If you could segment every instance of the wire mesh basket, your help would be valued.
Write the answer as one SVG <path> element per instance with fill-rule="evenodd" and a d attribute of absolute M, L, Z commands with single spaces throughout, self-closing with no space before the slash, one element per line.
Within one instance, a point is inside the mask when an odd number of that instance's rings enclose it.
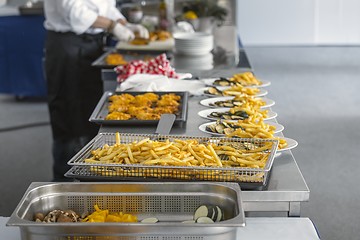
<path fill-rule="evenodd" d="M 191 183 L 183 182 L 171 183 L 125 182 L 121 183 L 109 182 L 105 183 L 97 182 L 90 183 L 31 183 L 6 225 L 20 227 L 21 240 L 97 240 L 101 239 L 122 240 L 203 240 L 236 239 L 236 228 L 245 226 L 245 217 L 241 197 L 241 191 L 237 183 L 217 183 L 213 182 Z M 79 214 L 86 212 L 90 213 L 94 211 L 95 203 L 102 209 L 106 209 L 110 212 L 122 212 L 137 215 L 138 222 L 60 222 L 47 223 L 34 221 L 34 214 L 39 213 L 45 214 L 56 209 L 70 209 Z M 195 210 L 201 205 L 217 205 L 223 212 L 223 220 L 212 224 L 198 223 L 183 223 L 193 219 Z M 156 223 L 144 223 L 140 220 L 154 216 L 160 221 Z"/>
<path fill-rule="evenodd" d="M 67 164 L 75 166 L 66 173 L 67 177 L 81 178 L 81 177 L 98 179 L 109 178 L 122 180 L 137 179 L 143 179 L 145 178 L 155 180 L 164 179 L 194 181 L 194 180 L 209 181 L 259 183 L 264 184 L 271 169 L 278 143 L 278 140 L 260 139 L 226 138 L 210 137 L 197 137 L 169 135 L 141 134 L 120 134 L 120 142 L 126 144 L 131 143 L 135 144 L 145 139 L 150 139 L 158 141 L 167 141 L 171 143 L 178 141 L 196 140 L 200 144 L 211 144 L 215 146 L 230 146 L 234 151 L 229 155 L 234 155 L 246 159 L 250 153 L 262 148 L 266 145 L 266 150 L 258 152 L 265 158 L 265 164 L 263 168 L 259 168 L 243 167 L 239 166 L 235 167 L 203 166 L 180 166 L 133 164 L 128 164 L 112 162 L 99 162 L 93 161 L 89 162 L 85 161 L 91 157 L 94 149 L 99 149 L 105 145 L 114 146 L 116 142 L 116 137 L 115 133 L 100 133 L 70 160 Z M 220 160 L 226 162 L 230 156 L 219 153 Z M 127 154 L 122 152 L 120 154 Z"/>

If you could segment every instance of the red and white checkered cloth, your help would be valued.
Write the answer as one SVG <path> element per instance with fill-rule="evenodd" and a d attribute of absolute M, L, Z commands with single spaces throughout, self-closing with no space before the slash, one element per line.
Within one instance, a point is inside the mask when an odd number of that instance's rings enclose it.
<path fill-rule="evenodd" d="M 163 75 L 172 78 L 179 78 L 178 74 L 175 71 L 171 66 L 170 63 L 165 53 L 147 61 L 140 60 L 136 60 L 132 61 L 125 65 L 118 66 L 113 70 L 118 74 L 117 79 L 118 82 L 122 82 L 126 80 L 129 76 L 142 73 L 151 74 Z"/>

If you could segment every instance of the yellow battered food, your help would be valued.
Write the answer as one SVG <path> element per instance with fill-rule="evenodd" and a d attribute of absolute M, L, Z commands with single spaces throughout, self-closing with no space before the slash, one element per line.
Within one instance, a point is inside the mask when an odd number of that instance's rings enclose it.
<path fill-rule="evenodd" d="M 122 57 L 124 56 L 118 53 L 112 53 L 108 55 L 107 55 L 105 59 L 105 62 L 109 65 L 123 65 L 127 64 L 127 61 Z"/>
<path fill-rule="evenodd" d="M 167 31 L 159 30 L 158 31 L 150 32 L 150 38 L 149 36 L 151 42 L 152 41 L 164 41 L 172 37 L 171 33 Z"/>
<path fill-rule="evenodd" d="M 180 96 L 172 93 L 160 96 L 154 93 L 147 93 L 134 96 L 130 94 L 124 93 L 126 94 L 114 95 L 109 98 L 109 102 L 108 110 L 109 114 L 104 118 L 107 120 L 127 120 L 131 119 L 146 120 L 159 120 L 161 115 L 162 114 L 167 113 L 174 114 L 178 112 L 181 98 Z"/>
<path fill-rule="evenodd" d="M 172 37 L 172 35 L 170 32 L 161 30 L 157 30 L 149 33 L 149 38 L 147 39 L 141 38 L 136 35 L 138 34 L 135 34 L 135 39 L 133 39 L 132 41 L 128 42 L 133 45 L 147 45 L 151 42 L 158 41 L 164 41 Z"/>
<path fill-rule="evenodd" d="M 133 45 L 145 45 L 149 44 L 150 40 L 149 39 L 141 38 L 136 38 L 131 41 L 129 43 Z"/>

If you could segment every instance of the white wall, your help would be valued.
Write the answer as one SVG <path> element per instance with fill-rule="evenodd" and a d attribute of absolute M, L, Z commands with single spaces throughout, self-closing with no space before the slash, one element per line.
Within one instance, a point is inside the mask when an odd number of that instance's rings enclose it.
<path fill-rule="evenodd" d="M 360 0 L 237 0 L 237 23 L 239 34 L 244 45 L 343 45 L 347 45 L 360 44 Z"/>

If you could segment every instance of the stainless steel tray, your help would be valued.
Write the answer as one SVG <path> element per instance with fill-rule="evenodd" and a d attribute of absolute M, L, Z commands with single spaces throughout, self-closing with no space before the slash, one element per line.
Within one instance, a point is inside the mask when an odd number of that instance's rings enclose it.
<path fill-rule="evenodd" d="M 133 95 L 137 95 L 146 93 L 148 92 L 116 92 L 106 91 L 101 98 L 98 103 L 90 117 L 88 121 L 99 124 L 108 125 L 140 125 L 149 124 L 153 125 L 157 124 L 160 120 L 139 120 L 135 119 L 123 120 L 106 120 L 105 117 L 107 116 L 109 103 L 108 98 L 115 94 L 121 94 L 125 93 Z M 182 123 L 186 122 L 187 118 L 188 106 L 188 96 L 189 96 L 188 92 L 178 91 L 180 92 L 152 92 L 159 95 L 161 95 L 172 93 L 181 96 L 180 104 L 178 113 L 174 114 L 176 115 L 175 123 Z"/>
<path fill-rule="evenodd" d="M 115 145 L 115 133 L 100 133 L 93 139 L 68 162 L 69 165 L 83 167 L 80 169 L 70 169 L 65 176 L 76 178 L 82 178 L 98 180 L 113 178 L 119 180 L 133 179 L 134 180 L 140 180 L 145 178 L 157 180 L 164 179 L 173 179 L 187 181 L 191 180 L 206 181 L 220 181 L 246 183 L 248 187 L 252 185 L 255 187 L 266 185 L 278 144 L 278 140 L 260 139 L 228 138 L 210 137 L 198 137 L 169 135 L 141 134 L 120 134 L 121 143 L 130 143 L 136 141 L 138 142 L 146 138 L 153 139 L 169 140 L 171 143 L 174 139 L 181 140 L 185 140 L 194 139 L 201 143 L 207 143 L 211 142 L 216 144 L 231 143 L 237 144 L 239 148 L 245 145 L 253 147 L 261 146 L 265 143 L 271 143 L 272 145 L 264 169 L 239 167 L 199 167 L 193 166 L 189 167 L 177 166 L 153 166 L 137 164 L 119 164 L 111 163 L 107 164 L 101 163 L 86 163 L 85 159 L 91 156 L 91 151 L 95 149 L 100 148 L 106 144 L 111 145 Z"/>
<path fill-rule="evenodd" d="M 237 184 L 229 183 L 189 182 L 157 183 L 141 182 L 137 183 L 32 183 L 29 187 L 8 221 L 6 226 L 15 226 L 20 227 L 21 235 L 23 240 L 80 239 L 119 239 L 123 240 L 144 239 L 152 240 L 163 239 L 169 240 L 208 239 L 214 240 L 223 239 L 236 239 L 236 227 L 245 226 L 245 219 L 241 197 L 241 190 Z M 158 223 L 42 223 L 32 221 L 35 213 L 39 212 L 46 213 L 55 209 L 71 209 L 80 214 L 87 211 L 92 213 L 94 204 L 98 204 L 100 208 L 116 212 L 120 211 L 137 215 L 139 220 L 149 217 L 158 217 Z M 213 224 L 181 223 L 186 220 L 192 219 L 195 211 L 200 205 L 218 205 L 224 212 L 224 220 Z"/>
<path fill-rule="evenodd" d="M 92 63 L 92 67 L 97 67 L 103 69 L 112 69 L 119 65 L 115 65 L 109 64 L 106 61 L 106 57 L 111 54 L 114 53 L 118 53 L 122 55 L 124 59 L 128 62 L 135 60 L 143 60 L 147 58 L 154 58 L 163 53 L 168 53 L 166 54 L 170 56 L 168 52 L 166 51 L 155 51 L 157 50 L 151 51 L 131 50 L 121 50 L 111 49 L 104 53 L 97 59 Z M 123 65 L 125 64 L 120 64 Z"/>

